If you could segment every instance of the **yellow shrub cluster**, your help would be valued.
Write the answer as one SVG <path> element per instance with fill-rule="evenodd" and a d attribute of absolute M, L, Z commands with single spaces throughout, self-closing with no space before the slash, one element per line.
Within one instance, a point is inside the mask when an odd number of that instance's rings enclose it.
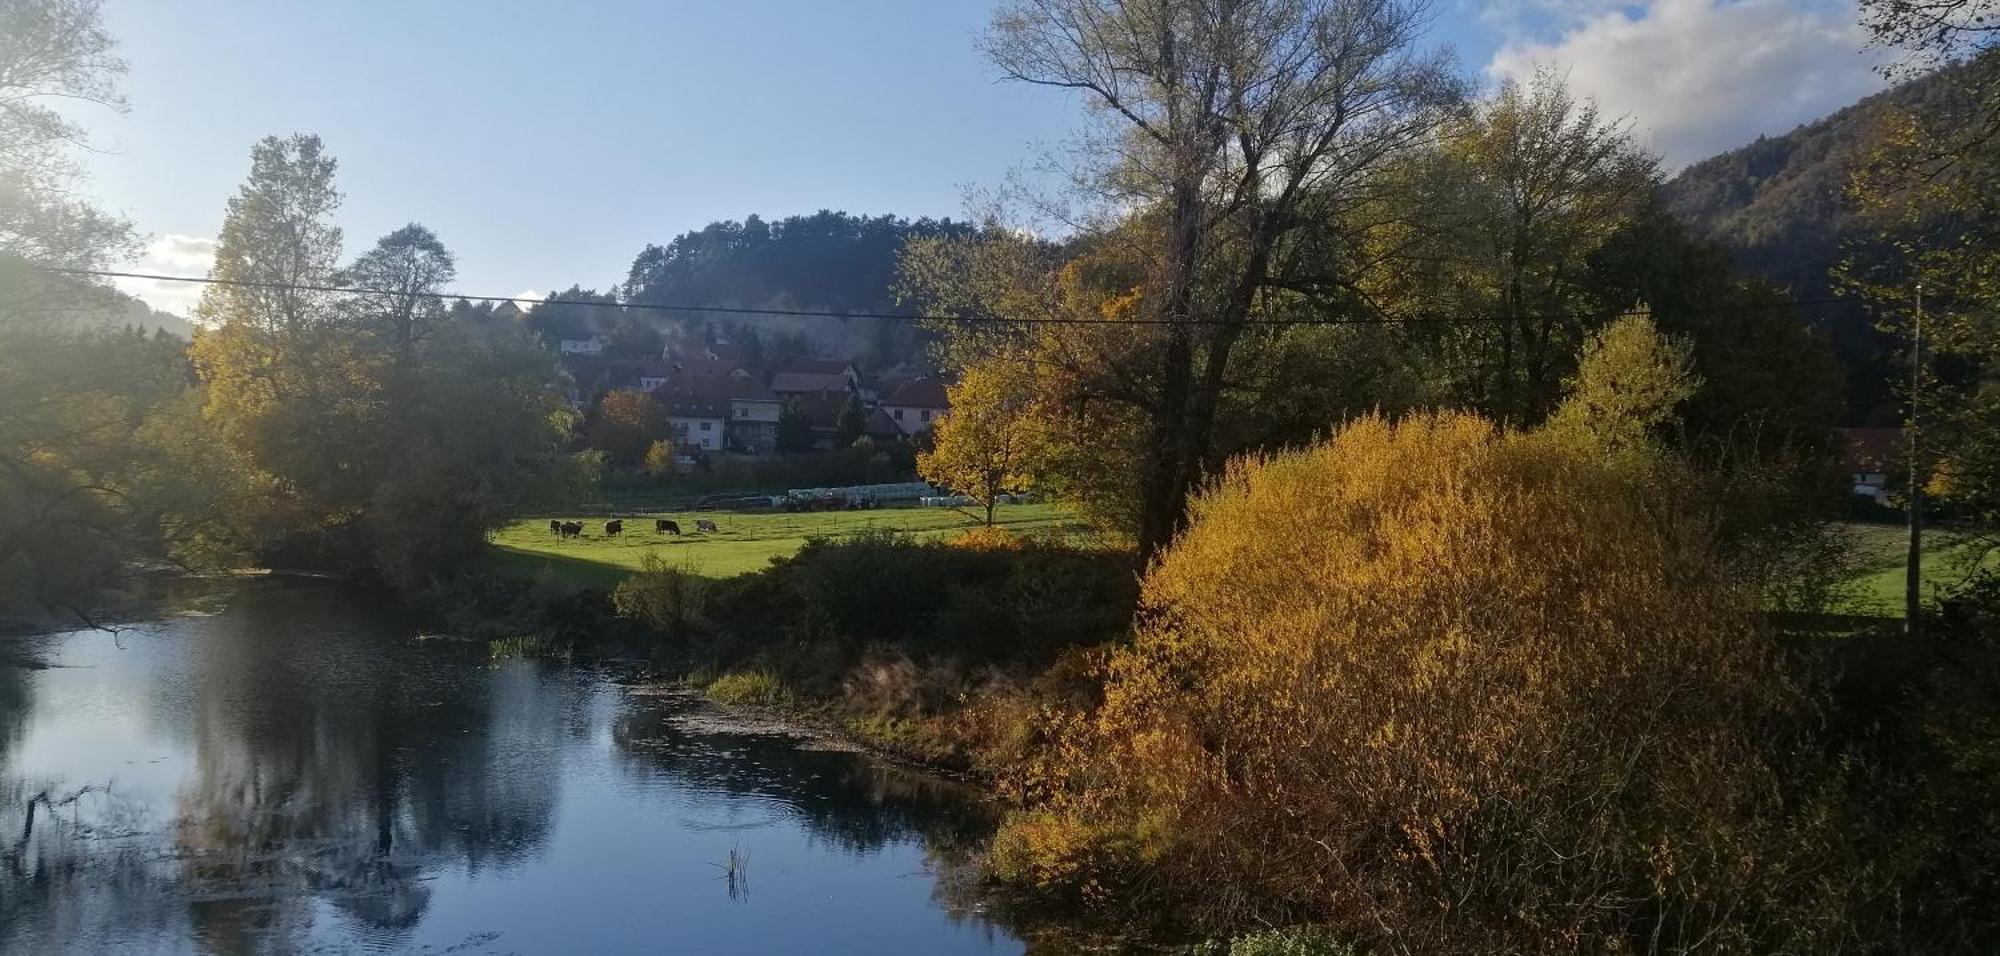
<path fill-rule="evenodd" d="M 1185 912 L 1207 929 L 1261 920 L 1318 922 L 1415 952 L 1782 950 L 1828 927 L 1778 922 L 1759 902 L 1814 893 L 1790 875 L 1798 832 L 1780 840 L 1768 832 L 1782 797 L 1769 759 L 1796 704 L 1742 594 L 1717 571 L 1708 535 L 1666 477 L 1608 463 L 1578 443 L 1503 431 L 1474 416 L 1445 414 L 1404 420 L 1362 419 L 1309 450 L 1241 462 L 1193 506 L 1191 526 L 1145 579 L 1139 634 L 1106 664 L 1104 701 L 1033 774 L 1059 779 L 1050 798 L 1001 833 L 993 856 L 1001 875 L 1083 887 L 1105 866 L 1143 868 L 1165 885 L 1205 889 Z"/>

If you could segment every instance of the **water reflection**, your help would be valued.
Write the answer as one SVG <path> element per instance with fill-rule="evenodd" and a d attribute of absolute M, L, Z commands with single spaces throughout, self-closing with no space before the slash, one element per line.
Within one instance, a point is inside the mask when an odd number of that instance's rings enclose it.
<path fill-rule="evenodd" d="M 219 615 L 177 619 L 119 640 L 91 632 L 9 641 L 0 653 L 0 825 L 6 872 L 0 879 L 0 952 L 281 952 L 320 948 L 486 951 L 780 951 L 810 941 L 813 949 L 865 952 L 1019 951 L 1006 935 L 935 901 L 929 855 L 977 838 L 990 823 L 961 790 L 845 754 L 804 748 L 786 737 L 733 731 L 689 720 L 691 701 L 630 694 L 599 671 L 524 662 L 489 663 L 484 646 L 417 638 L 411 625 L 334 587 L 267 584 L 246 589 Z M 717 869 L 741 851 L 744 865 Z"/>

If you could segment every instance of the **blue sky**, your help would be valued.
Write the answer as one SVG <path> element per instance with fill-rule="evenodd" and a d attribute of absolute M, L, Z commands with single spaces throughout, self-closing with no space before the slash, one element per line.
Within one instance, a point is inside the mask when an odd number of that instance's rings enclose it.
<path fill-rule="evenodd" d="M 962 214 L 965 188 L 996 185 L 1065 137 L 1080 113 L 1075 99 L 1059 92 L 1001 83 L 973 47 L 994 0 L 776 0 L 540 3 L 356 0 L 341 3 L 106 0 L 106 21 L 128 63 L 128 114 L 82 113 L 92 134 L 91 187 L 101 203 L 128 216 L 153 242 L 135 266 L 199 275 L 254 140 L 273 133 L 317 132 L 339 160 L 349 253 L 409 220 L 427 223 L 458 253 L 461 291 L 496 294 L 616 282 L 642 246 L 718 219 L 835 209 L 912 216 Z M 1487 4 L 1441 0 L 1433 39 L 1454 46 L 1466 73 L 1485 80 L 1553 64 L 1676 165 L 1820 115 L 1874 89 L 1849 0 L 1512 0 Z M 192 289 L 134 283 L 130 288 L 161 307 L 184 309 Z"/>

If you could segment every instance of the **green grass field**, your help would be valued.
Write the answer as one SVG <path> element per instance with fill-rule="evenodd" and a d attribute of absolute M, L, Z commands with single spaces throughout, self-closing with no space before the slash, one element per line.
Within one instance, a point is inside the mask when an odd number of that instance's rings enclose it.
<path fill-rule="evenodd" d="M 704 576 L 720 578 L 761 570 L 774 558 L 794 555 L 810 537 L 843 537 L 871 530 L 888 530 L 924 537 L 942 537 L 979 526 L 980 521 L 964 512 L 940 508 L 898 508 L 849 512 L 798 513 L 675 512 L 656 514 L 625 514 L 626 533 L 609 539 L 603 534 L 604 516 L 546 515 L 522 519 L 492 536 L 493 562 L 502 573 L 527 577 L 551 572 L 557 580 L 581 586 L 611 587 L 638 568 L 644 555 L 653 553 L 676 565 L 686 564 Z M 1018 532 L 1057 529 L 1079 532 L 1087 530 L 1066 508 L 1051 504 L 1002 505 L 996 513 L 996 524 Z M 547 529 L 550 518 L 584 521 L 587 537 L 560 541 Z M 655 517 L 672 518 L 685 532 L 679 537 L 654 532 Z M 704 518 L 716 522 L 717 533 L 695 533 L 695 521 Z"/>
<path fill-rule="evenodd" d="M 1849 613 L 1902 618 L 1904 610 L 1907 529 L 1897 525 L 1852 523 L 1846 526 L 1862 570 L 1854 580 L 1855 592 L 1846 609 Z M 1926 532 L 1924 579 L 1927 601 L 1940 588 L 1949 588 L 1962 582 L 1975 571 L 1973 546 L 1962 537 L 1942 528 Z M 2000 555 L 1986 555 L 1986 567 L 2000 567 Z"/>

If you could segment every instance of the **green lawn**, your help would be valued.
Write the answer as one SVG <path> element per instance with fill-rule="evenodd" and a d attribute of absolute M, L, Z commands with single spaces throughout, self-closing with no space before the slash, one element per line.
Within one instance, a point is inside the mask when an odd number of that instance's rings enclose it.
<path fill-rule="evenodd" d="M 1862 570 L 1854 580 L 1856 591 L 1847 609 L 1848 613 L 1903 617 L 1907 537 L 1907 529 L 1898 525 L 1853 523 L 1846 526 Z M 1948 588 L 1965 580 L 1973 571 L 1973 546 L 1962 537 L 1942 529 L 1931 529 L 1925 535 L 1924 578 L 1927 600 L 1940 588 Z M 2000 555 L 1987 555 L 1986 567 L 2000 567 Z"/>
<path fill-rule="evenodd" d="M 644 555 L 654 552 L 673 564 L 687 563 L 702 575 L 721 578 L 761 570 L 774 558 L 789 556 L 801 548 L 809 537 L 839 537 L 881 528 L 922 537 L 940 537 L 979 526 L 980 521 L 961 511 L 939 508 L 900 508 L 863 511 L 808 513 L 669 512 L 658 514 L 623 514 L 625 534 L 607 539 L 603 532 L 605 516 L 547 515 L 525 518 L 496 533 L 492 538 L 494 566 L 504 573 L 529 577 L 548 571 L 564 581 L 583 586 L 610 587 L 638 568 Z M 995 523 L 1018 532 L 1047 529 L 1084 530 L 1084 526 L 1062 506 L 1047 504 L 1000 505 Z M 547 529 L 551 517 L 585 522 L 586 537 L 561 541 Z M 684 530 L 680 537 L 654 532 L 655 517 L 671 518 Z M 695 521 L 704 518 L 714 521 L 719 531 L 709 534 L 695 532 Z"/>

